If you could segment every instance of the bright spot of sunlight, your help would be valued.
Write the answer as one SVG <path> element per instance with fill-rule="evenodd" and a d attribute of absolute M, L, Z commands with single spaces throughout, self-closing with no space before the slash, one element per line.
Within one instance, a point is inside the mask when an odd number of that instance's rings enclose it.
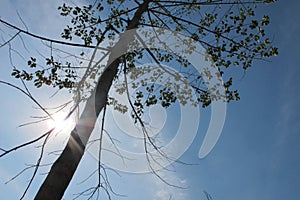
<path fill-rule="evenodd" d="M 64 111 L 61 111 L 52 115 L 53 119 L 48 120 L 47 124 L 50 129 L 55 128 L 55 132 L 59 134 L 62 134 L 69 135 L 75 124 L 75 121 L 73 117 L 71 115 L 70 117 L 66 119 L 66 117 L 68 114 L 68 113 Z"/>

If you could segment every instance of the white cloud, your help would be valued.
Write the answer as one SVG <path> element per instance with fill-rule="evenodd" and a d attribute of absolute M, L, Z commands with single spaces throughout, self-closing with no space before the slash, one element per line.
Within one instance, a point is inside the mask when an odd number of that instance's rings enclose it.
<path fill-rule="evenodd" d="M 154 182 L 153 186 L 156 186 L 152 189 L 155 191 L 154 194 L 153 199 L 158 200 L 184 200 L 189 199 L 188 189 L 184 189 L 188 187 L 188 181 L 185 179 L 180 178 L 176 172 L 168 171 L 162 171 L 164 172 L 159 172 L 159 175 L 167 182 L 173 185 L 179 186 L 180 188 L 168 185 L 152 174 L 151 179 L 150 178 L 149 182 Z"/>

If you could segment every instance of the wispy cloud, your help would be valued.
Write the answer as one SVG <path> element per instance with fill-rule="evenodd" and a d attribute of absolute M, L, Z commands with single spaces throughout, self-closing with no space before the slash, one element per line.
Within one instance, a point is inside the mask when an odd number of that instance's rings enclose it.
<path fill-rule="evenodd" d="M 188 189 L 182 189 L 182 188 L 186 188 L 188 187 L 188 181 L 185 179 L 180 178 L 178 174 L 176 172 L 170 171 L 162 171 L 158 173 L 165 181 L 169 183 L 177 186 L 182 187 L 180 188 L 168 185 L 155 176 L 153 174 L 149 180 L 149 182 L 153 182 L 154 187 L 151 189 L 153 192 L 153 199 L 158 200 L 183 200 L 190 199 L 189 196 Z"/>

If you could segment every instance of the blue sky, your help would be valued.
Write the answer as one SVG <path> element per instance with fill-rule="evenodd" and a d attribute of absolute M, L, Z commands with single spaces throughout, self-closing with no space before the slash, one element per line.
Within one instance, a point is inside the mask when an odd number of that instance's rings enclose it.
<path fill-rule="evenodd" d="M 299 21 L 300 15 L 298 11 L 300 7 L 300 2 L 292 0 L 280 0 L 275 4 L 259 9 L 259 14 L 268 14 L 271 18 L 270 33 L 272 33 L 274 45 L 279 47 L 279 55 L 268 62 L 255 62 L 252 68 L 246 71 L 245 77 L 242 73 L 236 77 L 235 86 L 240 90 L 241 100 L 228 105 L 225 125 L 221 137 L 211 153 L 203 159 L 198 158 L 199 147 L 203 140 L 209 118 L 209 111 L 201 109 L 201 118 L 198 135 L 190 147 L 180 159 L 188 163 L 194 163 L 198 165 L 187 165 L 175 164 L 174 171 L 164 171 L 161 175 L 171 182 L 180 183 L 188 189 L 179 189 L 167 186 L 152 175 L 139 175 L 122 172 L 121 177 L 111 173 L 111 184 L 117 192 L 128 196 L 123 198 L 115 196 L 114 199 L 152 199 L 163 200 L 169 198 L 169 194 L 173 194 L 174 200 L 187 199 L 195 200 L 204 199 L 203 189 L 211 194 L 214 200 L 225 200 L 240 199 L 247 200 L 258 199 L 265 200 L 298 199 L 298 189 L 300 185 L 300 142 L 299 125 L 298 121 L 300 112 L 299 105 L 300 99 L 299 86 L 300 41 L 298 36 L 300 31 Z M 31 102 L 18 92 L 4 86 L 0 85 L 2 95 L 0 109 L 1 114 L 0 147 L 9 148 L 45 130 L 42 125 L 35 127 L 15 128 L 20 124 L 29 121 L 33 111 Z M 19 0 L 1 0 L 0 17 L 13 23 L 22 26 L 17 17 L 16 9 L 26 22 L 31 31 L 52 37 L 56 37 L 60 32 L 64 22 L 56 17 L 55 13 L 51 14 L 53 9 L 55 10 L 59 2 L 51 4 L 47 1 L 31 0 L 27 2 Z M 0 159 L 0 194 L 5 199 L 15 199 L 19 198 L 26 182 L 31 175 L 30 171 L 8 184 L 3 183 L 23 169 L 26 163 L 34 163 L 36 151 L 30 147 L 25 150 L 17 152 Z M 94 160 L 89 156 L 85 156 L 64 199 L 70 199 L 72 195 L 88 185 L 78 184 L 88 173 L 94 169 Z M 8 76 L 11 70 L 7 56 L 7 49 L 0 49 L 0 57 L 2 61 L 0 69 L 0 80 L 14 81 Z M 40 176 L 31 189 L 25 199 L 32 199 L 41 180 Z M 51 105 L 56 99 L 47 100 L 47 96 L 39 91 L 35 95 Z M 29 47 L 34 49 L 40 43 L 33 40 Z M 63 144 L 52 141 L 53 146 Z"/>

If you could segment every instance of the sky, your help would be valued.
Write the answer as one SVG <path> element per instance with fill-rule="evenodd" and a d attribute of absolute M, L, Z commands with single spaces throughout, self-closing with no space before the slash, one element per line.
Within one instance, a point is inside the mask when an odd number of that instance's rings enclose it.
<path fill-rule="evenodd" d="M 240 91 L 241 101 L 233 102 L 227 106 L 226 119 L 222 134 L 212 151 L 204 159 L 199 159 L 198 152 L 208 126 L 210 111 L 201 109 L 198 133 L 189 149 L 181 156 L 180 160 L 189 164 L 175 164 L 170 167 L 171 171 L 161 171 L 161 176 L 172 183 L 181 184 L 185 189 L 170 187 L 151 174 L 144 174 L 120 173 L 120 176 L 112 172 L 110 176 L 111 184 L 116 192 L 126 197 L 111 196 L 115 199 L 149 199 L 162 200 L 169 199 L 170 195 L 176 200 L 189 199 L 193 200 L 206 199 L 203 191 L 207 191 L 215 200 L 228 200 L 237 199 L 250 200 L 254 199 L 265 200 L 298 199 L 298 189 L 300 185 L 300 143 L 299 124 L 297 120 L 300 116 L 299 104 L 300 100 L 298 73 L 300 74 L 299 37 L 300 27 L 298 22 L 300 2 L 293 0 L 279 0 L 277 3 L 257 9 L 259 14 L 268 14 L 272 20 L 268 30 L 272 37 L 274 45 L 279 48 L 279 55 L 268 62 L 264 61 L 256 61 L 245 74 L 241 73 L 235 81 L 235 87 Z M 16 145 L 45 131 L 46 123 L 42 123 L 38 126 L 29 126 L 18 128 L 20 124 L 30 121 L 30 116 L 40 113 L 33 106 L 32 102 L 19 92 L 0 84 L 1 98 L 0 110 L 1 116 L 0 147 L 7 149 Z M 57 37 L 64 26 L 65 21 L 60 18 L 56 9 L 60 2 L 56 1 L 29 0 L 25 2 L 21 0 L 1 0 L 0 13 L 0 18 L 23 27 L 17 15 L 17 10 L 32 32 L 51 37 Z M 0 194 L 2 199 L 18 199 L 33 171 L 28 170 L 22 175 L 7 184 L 4 183 L 30 164 L 35 163 L 37 150 L 33 148 L 25 148 L 0 159 Z M 72 199 L 74 193 L 79 192 L 87 187 L 90 182 L 79 184 L 91 172 L 95 169 L 95 160 L 92 154 L 87 154 L 83 159 L 63 199 Z M 7 57 L 7 48 L 0 48 L 1 65 L 0 70 L 0 80 L 18 83 L 10 77 L 11 66 Z M 48 106 L 56 105 L 57 96 L 49 99 L 49 95 L 39 90 L 33 94 Z M 36 192 L 43 177 L 39 175 L 24 199 L 32 199 Z M 50 148 L 58 149 L 63 146 L 63 139 L 58 140 L 52 139 Z M 28 47 L 32 53 L 41 42 L 29 39 Z M 166 123 L 176 123 L 175 119 L 169 117 Z M 167 128 L 171 132 L 175 130 L 178 126 L 174 125 Z M 14 62 L 18 64 L 22 60 L 16 56 Z M 177 113 L 178 109 L 170 110 L 168 114 Z M 6 29 L 1 24 L 0 34 Z M 69 97 L 60 94 L 59 99 Z M 48 51 L 44 48 L 40 51 Z M 64 138 L 68 136 L 56 136 Z M 40 173 L 45 172 L 42 168 Z M 50 156 L 50 160 L 55 158 Z"/>

